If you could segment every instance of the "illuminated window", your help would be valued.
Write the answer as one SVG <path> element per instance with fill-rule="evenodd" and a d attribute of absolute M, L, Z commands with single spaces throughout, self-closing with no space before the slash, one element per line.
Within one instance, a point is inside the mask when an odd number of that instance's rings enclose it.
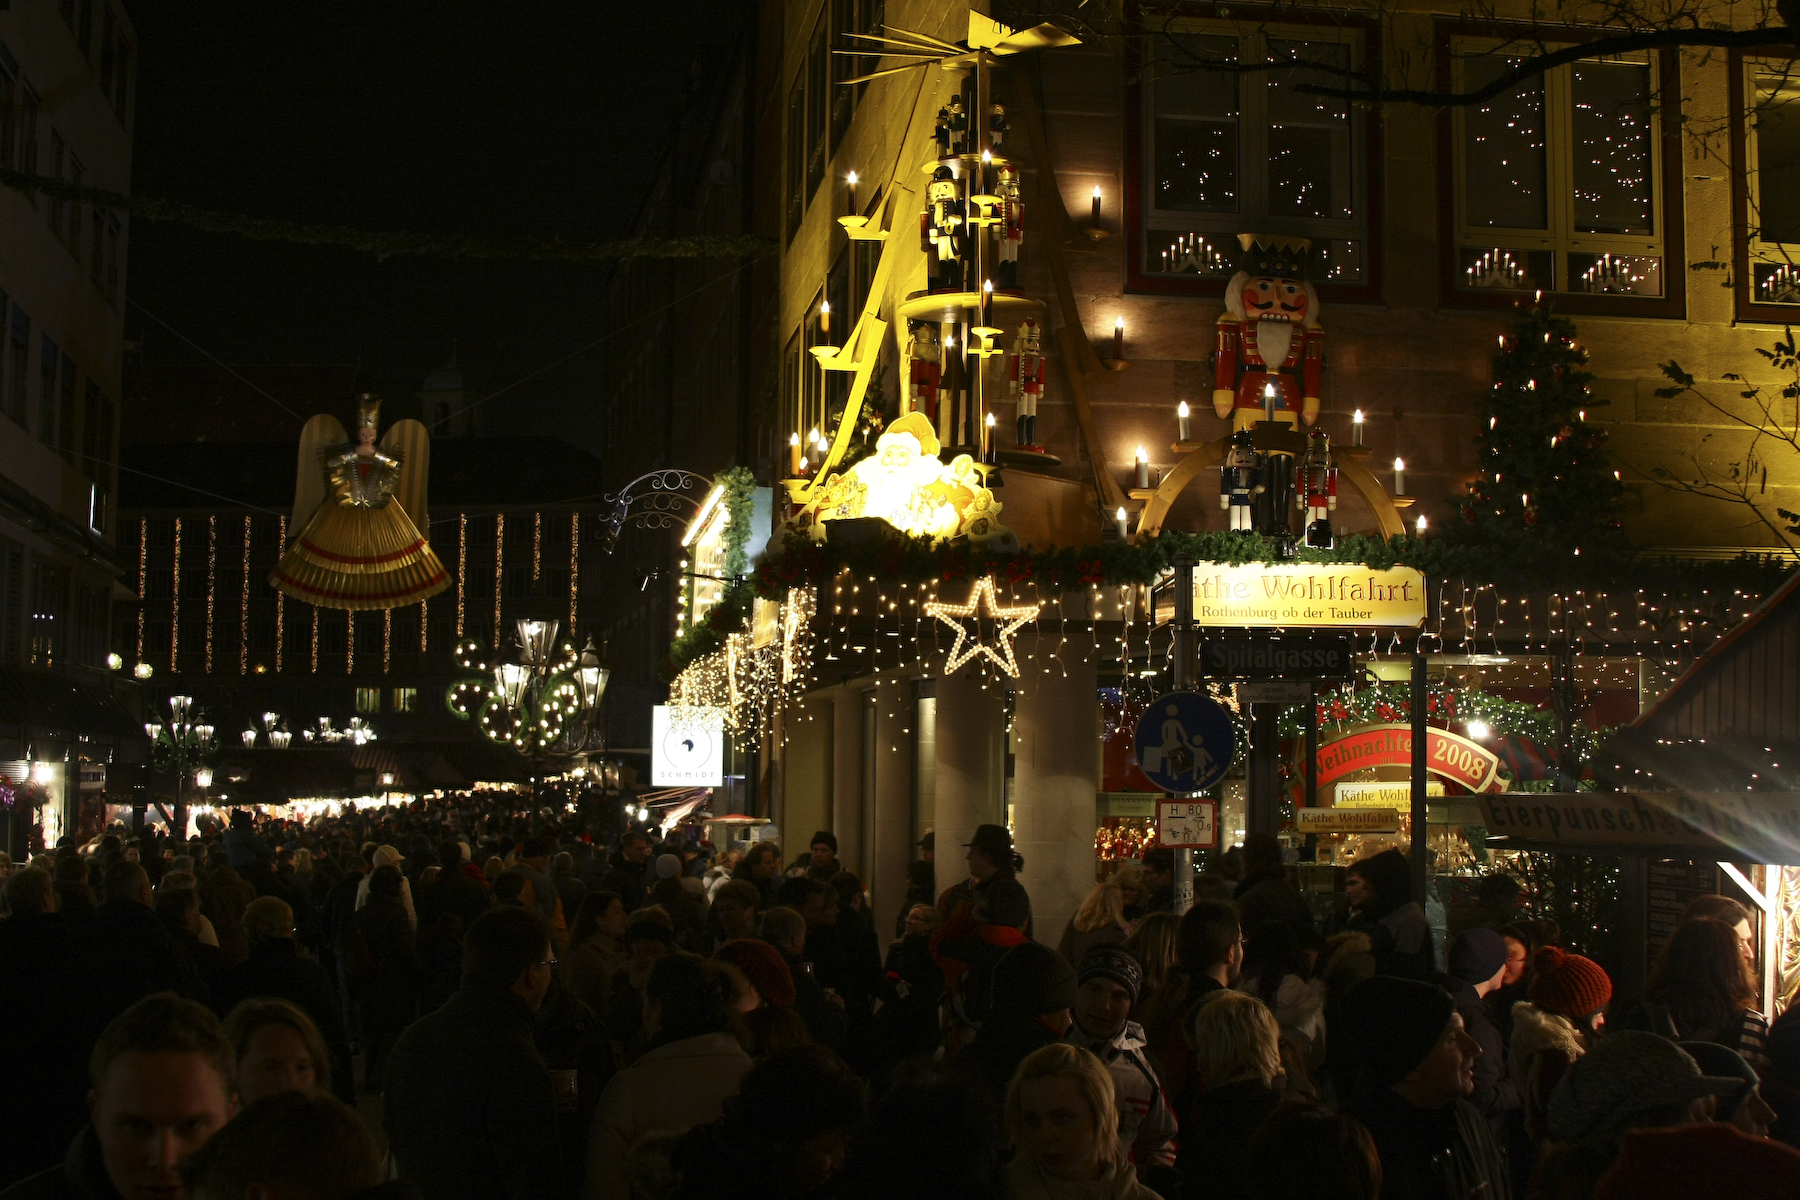
<path fill-rule="evenodd" d="M 381 689 L 374 687 L 360 687 L 356 689 L 355 707 L 359 714 L 381 712 Z"/>
<path fill-rule="evenodd" d="M 392 692 L 392 699 L 393 711 L 397 713 L 408 713 L 416 711 L 417 705 L 418 689 L 410 687 L 394 688 Z"/>

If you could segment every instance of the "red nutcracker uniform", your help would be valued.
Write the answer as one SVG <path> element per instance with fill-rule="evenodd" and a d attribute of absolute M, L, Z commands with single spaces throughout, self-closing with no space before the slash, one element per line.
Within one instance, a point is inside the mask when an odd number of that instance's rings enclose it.
<path fill-rule="evenodd" d="M 1241 234 L 1246 251 L 1243 266 L 1228 293 L 1228 310 L 1218 318 L 1213 404 L 1220 419 L 1232 419 L 1234 429 L 1245 429 L 1262 418 L 1267 387 L 1272 381 L 1277 389 L 1276 420 L 1311 425 L 1319 412 L 1321 375 L 1324 363 L 1324 333 L 1317 325 L 1316 296 L 1304 279 L 1306 242 L 1300 239 L 1278 242 Z"/>
<path fill-rule="evenodd" d="M 1043 372 L 1043 359 L 1040 349 L 1039 329 L 1035 320 L 1027 319 L 1019 329 L 1010 361 L 1011 389 L 1016 405 L 1016 442 L 1020 450 L 1042 451 L 1036 443 L 1035 430 L 1038 402 L 1042 392 Z"/>

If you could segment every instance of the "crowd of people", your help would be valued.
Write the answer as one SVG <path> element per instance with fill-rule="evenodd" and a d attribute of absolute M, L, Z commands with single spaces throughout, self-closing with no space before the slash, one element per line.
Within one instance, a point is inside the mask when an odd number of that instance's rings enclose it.
<path fill-rule="evenodd" d="M 772 841 L 714 848 L 695 829 L 607 832 L 610 815 L 486 791 L 299 822 L 238 813 L 186 842 L 123 830 L 0 868 L 0 1033 L 14 1085 L 0 1091 L 0 1200 L 316 1200 L 490 1197 L 585 1200 L 914 1200 L 1622 1200 L 1728 1187 L 1730 1195 L 1800 1195 L 1800 1018 L 1758 1012 L 1751 915 L 1728 897 L 1701 897 L 1666 941 L 1641 996 L 1618 996 L 1601 965 L 1566 948 L 1515 878 L 1492 874 L 1436 935 L 1399 852 L 1380 852 L 1348 868 L 1344 909 L 1320 922 L 1288 879 L 1276 839 L 1252 835 L 1224 875 L 1201 875 L 1187 911 L 1176 913 L 1173 854 L 1157 849 L 1108 873 L 1060 931 L 1035 923 L 1024 865 L 1003 826 L 981 826 L 944 874 L 928 833 L 893 927 L 878 929 L 866 888 L 824 830 L 789 859 Z"/>

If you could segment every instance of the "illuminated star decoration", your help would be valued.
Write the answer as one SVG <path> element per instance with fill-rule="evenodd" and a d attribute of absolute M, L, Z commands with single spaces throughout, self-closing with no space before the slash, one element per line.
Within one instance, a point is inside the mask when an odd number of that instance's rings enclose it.
<path fill-rule="evenodd" d="M 1010 677 L 1017 678 L 1019 674 L 1011 638 L 1023 625 L 1037 617 L 1042 605 L 1036 603 L 1002 607 L 998 605 L 993 578 L 989 576 L 981 579 L 973 586 L 966 603 L 960 605 L 934 600 L 924 605 L 927 613 L 955 629 L 957 636 L 944 672 L 952 673 L 977 656 L 985 655 Z M 993 645 L 980 640 L 979 623 L 983 616 L 996 622 L 995 639 Z M 965 623 L 970 616 L 975 618 L 974 629 Z"/>

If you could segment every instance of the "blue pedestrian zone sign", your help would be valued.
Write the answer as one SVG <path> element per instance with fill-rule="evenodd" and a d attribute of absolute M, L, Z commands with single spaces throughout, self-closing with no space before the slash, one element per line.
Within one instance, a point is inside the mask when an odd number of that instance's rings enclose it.
<path fill-rule="evenodd" d="M 1165 694 L 1152 702 L 1137 723 L 1133 747 L 1142 773 L 1156 786 L 1174 794 L 1189 794 L 1204 791 L 1222 780 L 1232 764 L 1237 751 L 1235 733 L 1229 712 L 1210 696 L 1190 691 Z"/>

